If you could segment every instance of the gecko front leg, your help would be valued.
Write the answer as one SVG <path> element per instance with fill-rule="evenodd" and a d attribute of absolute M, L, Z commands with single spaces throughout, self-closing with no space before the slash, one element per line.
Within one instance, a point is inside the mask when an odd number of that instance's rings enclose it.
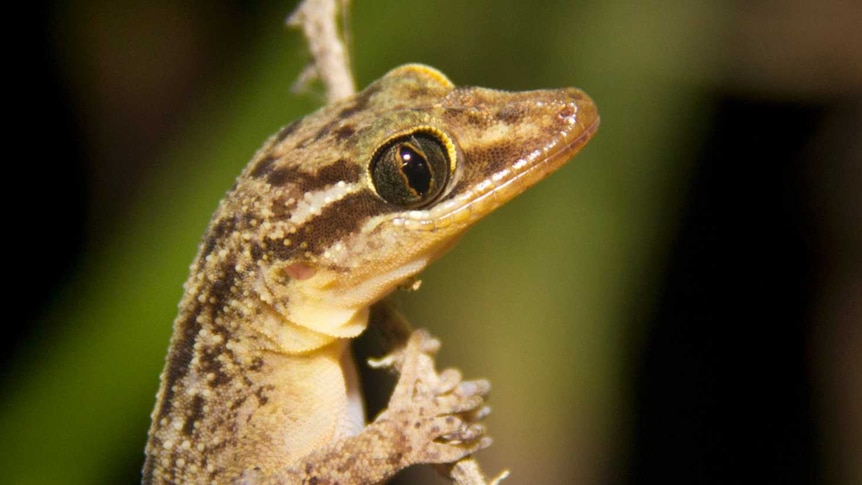
<path fill-rule="evenodd" d="M 476 423 L 489 413 L 483 399 L 491 388 L 486 380 L 462 381 L 460 373 L 452 369 L 446 370 L 439 374 L 434 370 L 433 354 L 439 349 L 439 343 L 423 330 L 414 331 L 404 348 L 395 352 L 387 362 L 400 369 L 400 375 L 387 408 L 358 435 L 337 441 L 303 458 L 300 464 L 271 477 L 260 477 L 250 470 L 244 476 L 243 483 L 256 483 L 375 484 L 390 477 L 403 468 L 416 464 L 452 463 L 490 445 L 493 440 L 485 435 L 485 428 Z"/>

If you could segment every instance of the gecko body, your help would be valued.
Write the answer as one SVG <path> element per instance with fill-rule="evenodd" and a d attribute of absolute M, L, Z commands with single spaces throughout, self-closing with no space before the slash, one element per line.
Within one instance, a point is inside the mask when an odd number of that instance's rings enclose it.
<path fill-rule="evenodd" d="M 370 307 L 443 254 L 469 226 L 566 162 L 587 142 L 599 123 L 593 102 L 577 88 L 512 93 L 480 88 L 456 88 L 442 73 L 424 66 L 410 64 L 393 70 L 356 95 L 327 106 L 281 129 L 257 152 L 218 207 L 203 238 L 186 285 L 152 417 L 143 476 L 144 483 L 375 483 L 414 463 L 449 463 L 489 444 L 474 421 L 480 418 L 484 387 L 445 371 L 436 382 L 410 382 L 412 368 L 422 363 L 405 357 L 399 382 L 387 410 L 366 426 L 348 342 L 366 328 Z M 408 346 L 420 355 L 426 342 L 416 336 Z"/>

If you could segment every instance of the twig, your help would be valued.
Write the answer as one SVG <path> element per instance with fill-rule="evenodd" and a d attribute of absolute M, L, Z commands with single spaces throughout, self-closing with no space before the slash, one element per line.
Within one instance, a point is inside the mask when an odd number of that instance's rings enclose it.
<path fill-rule="evenodd" d="M 349 0 L 304 0 L 287 19 L 287 24 L 292 27 L 301 28 L 308 42 L 309 49 L 313 58 L 313 64 L 301 75 L 300 80 L 305 81 L 317 77 L 324 83 L 327 102 L 330 103 L 355 94 L 355 87 L 344 42 L 339 35 L 337 24 L 340 9 L 344 12 L 348 7 Z"/>
<path fill-rule="evenodd" d="M 505 470 L 489 481 L 485 478 L 477 462 L 473 457 L 460 460 L 453 465 L 449 475 L 456 485 L 499 485 L 503 480 L 509 476 L 509 471 Z"/>

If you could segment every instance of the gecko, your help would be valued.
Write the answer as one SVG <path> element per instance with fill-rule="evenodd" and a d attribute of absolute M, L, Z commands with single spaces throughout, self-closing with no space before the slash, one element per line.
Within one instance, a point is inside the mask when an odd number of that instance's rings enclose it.
<path fill-rule="evenodd" d="M 452 463 L 491 444 L 480 421 L 487 413 L 485 380 L 463 380 L 457 371 L 429 372 L 428 365 L 438 343 L 422 330 L 411 335 L 405 347 L 392 352 L 400 374 L 387 407 L 367 425 L 349 343 L 368 326 L 370 308 L 450 249 L 468 227 L 563 165 L 581 149 L 597 130 L 599 118 L 595 103 L 579 88 L 511 92 L 475 87 L 456 87 L 444 74 L 426 65 L 410 64 L 392 70 L 360 92 L 288 124 L 264 143 L 220 202 L 201 241 L 179 306 L 148 436 L 142 483 L 264 483 L 369 484 L 381 482 L 410 465 Z"/>

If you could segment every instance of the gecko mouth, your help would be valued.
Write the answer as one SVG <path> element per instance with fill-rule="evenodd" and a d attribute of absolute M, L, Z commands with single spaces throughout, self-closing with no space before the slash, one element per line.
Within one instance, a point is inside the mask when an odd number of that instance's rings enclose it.
<path fill-rule="evenodd" d="M 587 127 L 579 120 L 572 125 L 571 132 L 563 132 L 556 143 L 534 151 L 510 164 L 504 168 L 475 184 L 463 193 L 426 210 L 407 211 L 405 217 L 397 218 L 394 222 L 412 229 L 431 231 L 443 229 L 454 225 L 460 228 L 465 228 L 537 183 L 567 163 L 588 142 L 598 129 L 600 119 L 591 103 L 592 110 L 587 110 Z"/>

